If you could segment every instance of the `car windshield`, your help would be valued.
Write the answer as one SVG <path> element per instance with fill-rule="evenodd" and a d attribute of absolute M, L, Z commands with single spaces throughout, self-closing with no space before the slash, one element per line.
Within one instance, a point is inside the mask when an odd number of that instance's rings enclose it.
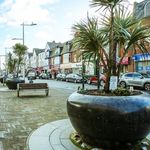
<path fill-rule="evenodd" d="M 150 78 L 150 75 L 145 73 L 141 73 L 143 77 L 144 76 L 146 78 Z"/>

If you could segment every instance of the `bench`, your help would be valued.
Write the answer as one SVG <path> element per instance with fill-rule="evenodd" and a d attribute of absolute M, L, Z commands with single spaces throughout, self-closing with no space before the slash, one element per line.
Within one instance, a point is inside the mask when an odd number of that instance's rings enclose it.
<path fill-rule="evenodd" d="M 19 92 L 25 90 L 41 90 L 41 89 L 45 90 L 46 96 L 50 95 L 49 94 L 49 89 L 47 83 L 21 83 L 17 84 L 17 97 L 19 97 Z"/>

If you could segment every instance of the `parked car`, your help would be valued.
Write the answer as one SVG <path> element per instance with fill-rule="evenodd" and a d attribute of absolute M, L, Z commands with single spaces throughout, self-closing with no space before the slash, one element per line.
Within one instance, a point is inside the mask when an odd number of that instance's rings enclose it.
<path fill-rule="evenodd" d="M 137 87 L 141 87 L 148 91 L 150 91 L 150 75 L 149 75 L 145 73 L 133 72 L 129 72 L 124 74 L 120 77 L 119 82 L 120 87 L 125 88 L 129 86 Z"/>
<path fill-rule="evenodd" d="M 50 78 L 48 74 L 46 73 L 42 73 L 39 75 L 39 79 L 49 79 Z"/>
<path fill-rule="evenodd" d="M 78 81 L 78 83 L 82 82 L 82 76 L 80 74 L 76 74 L 72 73 L 70 75 L 69 73 L 66 77 L 66 81 L 68 82 L 72 82 L 77 83 Z M 87 80 L 83 81 L 86 82 L 86 81 Z"/>
<path fill-rule="evenodd" d="M 34 72 L 29 72 L 27 76 L 28 80 L 32 80 L 36 79 L 36 73 Z"/>
<path fill-rule="evenodd" d="M 60 73 L 56 75 L 56 80 L 58 80 L 65 81 L 66 79 L 66 74 L 62 73 Z"/>
<path fill-rule="evenodd" d="M 98 81 L 97 76 L 92 76 L 88 78 L 87 81 L 88 84 L 97 84 Z M 100 78 L 99 76 L 100 80 L 100 85 L 102 85 L 106 82 L 106 78 L 104 74 L 100 73 Z"/>

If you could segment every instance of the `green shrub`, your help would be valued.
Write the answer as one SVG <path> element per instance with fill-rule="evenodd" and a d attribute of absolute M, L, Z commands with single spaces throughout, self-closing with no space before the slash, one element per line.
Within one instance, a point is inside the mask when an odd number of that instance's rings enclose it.
<path fill-rule="evenodd" d="M 130 96 L 130 92 L 131 93 L 128 89 L 120 88 L 118 88 L 113 91 L 112 92 L 113 95 L 120 96 Z"/>

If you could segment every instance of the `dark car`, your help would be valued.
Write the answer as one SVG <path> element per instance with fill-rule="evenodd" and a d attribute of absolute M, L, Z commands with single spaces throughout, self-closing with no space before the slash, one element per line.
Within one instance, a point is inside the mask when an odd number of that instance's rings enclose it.
<path fill-rule="evenodd" d="M 129 72 L 124 74 L 120 77 L 119 82 L 120 87 L 125 88 L 129 86 L 137 87 L 141 87 L 148 91 L 150 91 L 150 75 L 149 75 L 145 73 L 133 72 Z"/>
<path fill-rule="evenodd" d="M 66 77 L 66 81 L 68 82 L 81 83 L 82 81 L 82 76 L 80 74 L 70 73 L 72 74 L 68 74 Z M 86 82 L 86 80 L 83 81 Z"/>
<path fill-rule="evenodd" d="M 56 75 L 56 80 L 58 80 L 65 81 L 66 79 L 66 74 L 62 73 L 60 73 Z"/>

